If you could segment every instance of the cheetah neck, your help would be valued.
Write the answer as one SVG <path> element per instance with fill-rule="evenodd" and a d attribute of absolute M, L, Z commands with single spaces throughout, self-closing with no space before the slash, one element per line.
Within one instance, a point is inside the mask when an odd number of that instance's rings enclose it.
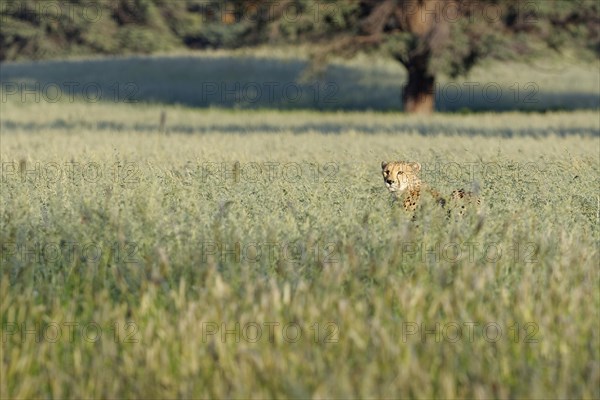
<path fill-rule="evenodd" d="M 415 177 L 408 182 L 408 186 L 401 192 L 405 193 L 418 192 L 421 190 L 422 184 L 421 180 Z"/>

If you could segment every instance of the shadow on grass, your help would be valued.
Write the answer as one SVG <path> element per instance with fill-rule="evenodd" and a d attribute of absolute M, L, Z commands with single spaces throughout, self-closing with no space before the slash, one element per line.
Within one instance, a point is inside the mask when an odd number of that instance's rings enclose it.
<path fill-rule="evenodd" d="M 440 135 L 456 135 L 502 137 L 508 138 L 525 136 L 536 137 L 542 137 L 553 135 L 564 137 L 573 135 L 592 136 L 600 136 L 600 132 L 597 128 L 579 127 L 568 128 L 558 127 L 550 130 L 546 128 L 529 128 L 516 129 L 512 127 L 491 128 L 482 126 L 476 128 L 460 127 L 453 127 L 442 124 L 430 124 L 402 122 L 396 123 L 368 124 L 324 122 L 308 122 L 284 127 L 277 124 L 262 123 L 258 124 L 206 124 L 200 125 L 172 124 L 168 125 L 168 133 L 188 134 L 201 134 L 216 133 L 233 134 L 256 133 L 279 133 L 283 130 L 297 134 L 309 133 L 313 132 L 323 134 L 340 134 L 348 131 L 352 131 L 370 134 L 408 132 L 415 133 L 423 136 Z M 127 124 L 113 121 L 79 122 L 68 122 L 62 119 L 58 119 L 50 123 L 41 124 L 32 122 L 24 123 L 7 120 L 2 120 L 1 126 L 4 131 L 27 131 L 36 132 L 40 130 L 78 131 L 83 129 L 88 130 L 115 132 L 128 132 L 155 133 L 160 131 L 159 123 L 133 124 Z"/>
<path fill-rule="evenodd" d="M 10 97 L 24 101 L 72 101 L 75 97 L 90 102 L 104 101 L 121 103 L 142 102 L 185 105 L 195 107 L 218 107 L 248 109 L 263 108 L 280 109 L 355 110 L 398 110 L 402 109 L 401 94 L 406 75 L 398 64 L 397 69 L 374 66 L 368 68 L 334 64 L 318 79 L 303 81 L 301 77 L 306 65 L 306 61 L 232 56 L 179 56 L 175 57 L 138 57 L 77 61 L 58 61 L 34 63 L 10 63 L 1 65 L 0 74 L 3 103 Z M 600 96 L 592 91 L 588 93 L 546 91 L 534 83 L 524 84 L 518 89 L 491 82 L 475 82 L 471 88 L 462 84 L 443 84 L 435 94 L 438 111 L 500 111 L 521 110 L 530 111 L 592 109 L 600 109 Z"/>

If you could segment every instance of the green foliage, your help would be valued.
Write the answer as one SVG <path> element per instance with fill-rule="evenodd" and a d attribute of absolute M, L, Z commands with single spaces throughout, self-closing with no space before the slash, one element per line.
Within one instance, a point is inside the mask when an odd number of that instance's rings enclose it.
<path fill-rule="evenodd" d="M 300 0 L 283 4 L 283 11 L 279 14 L 273 12 L 269 13 L 262 13 L 268 18 L 265 25 L 271 28 L 259 39 L 274 41 L 282 40 L 295 42 L 299 42 L 316 38 L 327 39 L 327 35 L 334 34 L 340 31 L 354 32 L 357 27 L 360 2 L 345 2 Z M 272 5 L 267 2 L 267 8 Z M 262 27 L 258 24 L 257 28 Z"/>
<path fill-rule="evenodd" d="M 0 60 L 39 59 L 56 58 L 74 55 L 148 53 L 186 48 L 207 48 L 236 47 L 244 43 L 241 38 L 249 32 L 251 21 L 246 18 L 239 23 L 223 23 L 222 19 L 228 9 L 225 3 L 200 1 L 122 0 L 104 0 L 90 3 L 85 1 L 43 2 L 32 0 L 17 1 L 0 0 L 0 18 L 3 22 L 0 26 Z"/>
<path fill-rule="evenodd" d="M 595 60 L 600 52 L 600 10 L 597 1 L 496 0 L 482 1 L 460 0 L 456 9 L 445 3 L 428 3 L 431 11 L 440 10 L 434 29 L 440 31 L 435 35 L 415 34 L 402 19 L 416 9 L 402 10 L 403 2 L 390 2 L 397 10 L 378 15 L 382 2 L 368 0 L 356 1 L 326 1 L 298 0 L 281 2 L 236 0 L 223 2 L 147 0 L 104 0 L 91 3 L 81 0 L 63 2 L 21 1 L 0 0 L 0 60 L 44 59 L 65 57 L 71 55 L 152 53 L 181 49 L 234 48 L 264 44 L 309 44 L 313 62 L 305 75 L 317 75 L 325 69 L 326 62 L 334 56 L 350 57 L 363 50 L 371 57 L 388 57 L 409 65 L 418 65 L 422 72 L 434 76 L 463 76 L 484 59 L 513 60 L 529 60 L 547 57 L 553 52 L 572 60 L 580 59 Z"/>
<path fill-rule="evenodd" d="M 157 51 L 172 49 L 176 42 L 170 37 L 164 35 L 152 28 L 135 26 L 120 29 L 116 38 L 119 44 L 124 51 L 136 53 L 151 53 Z"/>

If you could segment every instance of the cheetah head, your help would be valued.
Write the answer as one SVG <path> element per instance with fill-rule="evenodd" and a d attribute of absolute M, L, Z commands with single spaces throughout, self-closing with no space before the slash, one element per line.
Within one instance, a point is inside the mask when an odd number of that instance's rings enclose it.
<path fill-rule="evenodd" d="M 416 162 L 409 162 L 399 161 L 387 162 L 383 161 L 381 164 L 384 182 L 389 191 L 397 194 L 415 186 L 419 185 L 420 181 L 418 174 L 421 169 L 421 165 Z"/>

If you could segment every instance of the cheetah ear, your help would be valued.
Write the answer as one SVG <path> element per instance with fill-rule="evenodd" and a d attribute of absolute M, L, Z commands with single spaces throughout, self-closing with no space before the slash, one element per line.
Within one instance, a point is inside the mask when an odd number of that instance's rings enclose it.
<path fill-rule="evenodd" d="M 417 162 L 413 162 L 412 164 L 411 162 L 411 165 L 413 169 L 415 172 L 419 172 L 421 169 L 421 164 Z"/>
<path fill-rule="evenodd" d="M 388 162 L 383 161 L 382 160 L 381 165 L 382 170 L 385 169 L 388 164 Z"/>

